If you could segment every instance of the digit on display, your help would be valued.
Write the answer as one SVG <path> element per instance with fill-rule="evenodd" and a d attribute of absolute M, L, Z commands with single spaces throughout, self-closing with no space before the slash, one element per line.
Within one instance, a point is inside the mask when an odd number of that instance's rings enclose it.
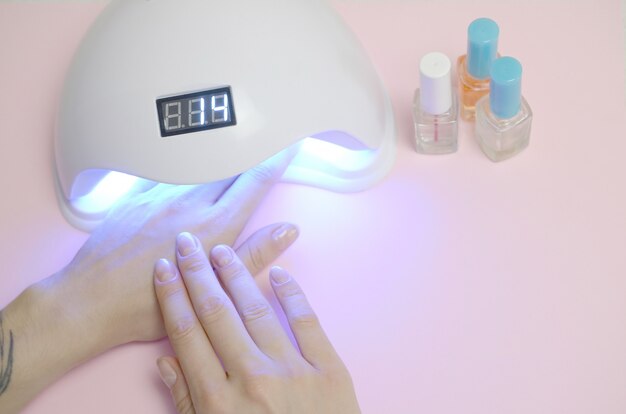
<path fill-rule="evenodd" d="M 223 87 L 215 89 L 207 90 L 157 99 L 157 112 L 162 137 L 184 134 L 236 125 L 236 120 L 231 91 L 230 87 Z"/>

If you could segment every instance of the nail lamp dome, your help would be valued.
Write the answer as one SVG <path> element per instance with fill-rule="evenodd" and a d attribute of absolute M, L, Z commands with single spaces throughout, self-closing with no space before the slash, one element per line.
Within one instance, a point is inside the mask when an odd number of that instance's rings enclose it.
<path fill-rule="evenodd" d="M 372 65 L 356 38 L 326 2 L 318 0 L 114 0 L 99 16 L 83 40 L 73 60 L 65 82 L 57 120 L 55 146 L 58 196 L 62 212 L 71 224 L 88 232 L 102 220 L 113 203 L 134 185 L 145 188 L 157 183 L 190 184 L 216 182 L 216 196 L 239 174 L 286 149 L 297 146 L 298 152 L 282 179 L 342 192 L 364 190 L 377 182 L 391 168 L 395 155 L 395 131 L 391 103 Z"/>

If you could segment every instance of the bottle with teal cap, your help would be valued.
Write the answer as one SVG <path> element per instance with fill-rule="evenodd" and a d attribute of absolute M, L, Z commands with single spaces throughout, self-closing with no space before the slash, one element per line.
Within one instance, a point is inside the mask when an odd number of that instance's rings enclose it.
<path fill-rule="evenodd" d="M 471 22 L 468 28 L 467 54 L 460 56 L 457 63 L 457 70 L 461 118 L 467 121 L 472 121 L 475 117 L 475 106 L 478 100 L 489 93 L 490 80 L 489 76 L 492 63 L 498 56 L 498 50 L 499 28 L 496 22 L 488 18 L 480 18 Z"/>
<path fill-rule="evenodd" d="M 476 137 L 484 153 L 493 161 L 501 161 L 509 158 L 519 153 L 527 147 L 529 142 L 533 112 L 521 93 L 522 65 L 518 60 L 512 57 L 503 57 L 495 60 L 490 69 L 490 94 L 480 99 L 476 105 L 476 123 L 475 127 Z"/>

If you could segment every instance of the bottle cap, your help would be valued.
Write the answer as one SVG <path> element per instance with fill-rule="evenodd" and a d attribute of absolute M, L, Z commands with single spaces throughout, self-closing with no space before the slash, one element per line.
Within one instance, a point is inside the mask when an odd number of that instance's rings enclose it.
<path fill-rule="evenodd" d="M 468 30 L 467 65 L 467 69 L 470 75 L 477 79 L 488 79 L 490 68 L 492 63 L 497 57 L 498 46 L 499 28 L 496 22 L 487 18 L 480 18 L 475 20 L 469 25 Z"/>
<path fill-rule="evenodd" d="M 433 115 L 443 114 L 451 108 L 452 104 L 451 71 L 451 61 L 445 54 L 438 52 L 432 52 L 423 56 L 420 62 L 420 104 L 423 111 Z"/>
<path fill-rule="evenodd" d="M 490 107 L 493 114 L 497 117 L 503 119 L 507 119 L 513 117 L 520 111 L 521 103 L 521 91 L 522 65 L 518 60 L 512 57 L 502 57 L 493 62 L 491 70 L 490 93 Z"/>

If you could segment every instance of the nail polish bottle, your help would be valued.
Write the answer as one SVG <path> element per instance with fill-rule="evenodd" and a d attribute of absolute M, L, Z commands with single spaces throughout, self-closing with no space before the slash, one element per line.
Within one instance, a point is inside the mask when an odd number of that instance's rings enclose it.
<path fill-rule="evenodd" d="M 457 102 L 451 86 L 451 73 L 452 63 L 444 53 L 434 52 L 423 56 L 420 62 L 420 88 L 415 91 L 413 113 L 415 128 L 416 151 L 425 154 L 442 154 L 455 152 L 458 147 L 457 135 L 458 136 Z"/>
<path fill-rule="evenodd" d="M 461 117 L 467 121 L 475 120 L 475 106 L 477 101 L 489 92 L 489 73 L 491 65 L 497 57 L 499 28 L 496 22 L 487 18 L 480 18 L 473 21 L 468 28 L 467 54 L 458 58 L 457 67 Z"/>
<path fill-rule="evenodd" d="M 532 111 L 526 100 L 521 95 L 522 66 L 517 59 L 510 57 L 502 57 L 494 61 L 491 69 L 490 94 L 480 99 L 476 107 L 476 123 L 475 127 L 476 137 L 484 153 L 493 161 L 501 161 L 516 155 L 528 146 L 532 120 Z"/>

